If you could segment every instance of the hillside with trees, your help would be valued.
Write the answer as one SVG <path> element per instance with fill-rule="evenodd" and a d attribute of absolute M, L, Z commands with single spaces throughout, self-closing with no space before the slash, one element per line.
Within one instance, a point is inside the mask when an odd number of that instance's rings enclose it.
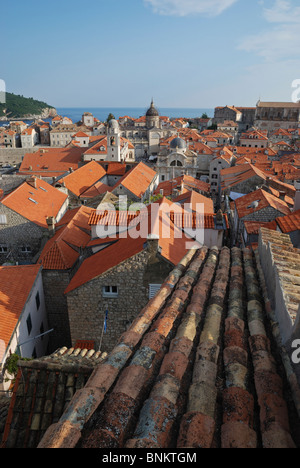
<path fill-rule="evenodd" d="M 6 93 L 6 104 L 0 104 L 0 118 L 8 117 L 9 119 L 14 118 L 23 118 L 35 116 L 40 116 L 45 118 L 49 116 L 53 116 L 57 115 L 55 108 L 44 102 L 36 100 L 32 98 L 26 98 L 20 95 L 16 95 L 12 93 Z"/>

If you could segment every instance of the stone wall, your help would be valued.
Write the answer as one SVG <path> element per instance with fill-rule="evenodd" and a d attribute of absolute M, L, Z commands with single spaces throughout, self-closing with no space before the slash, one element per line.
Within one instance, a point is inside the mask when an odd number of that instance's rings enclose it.
<path fill-rule="evenodd" d="M 0 165 L 7 164 L 19 164 L 22 162 L 23 158 L 26 153 L 32 153 L 36 152 L 39 148 L 37 147 L 33 147 L 35 148 L 0 148 Z"/>
<path fill-rule="evenodd" d="M 7 246 L 8 251 L 4 253 L 0 253 L 0 264 L 6 261 L 30 261 L 40 250 L 43 239 L 48 239 L 48 230 L 40 227 L 34 223 L 29 221 L 25 218 L 0 203 L 0 214 L 6 215 L 7 219 L 7 224 L 0 224 L 0 246 Z M 32 249 L 30 253 L 23 253 L 21 250 L 23 246 L 28 246 Z M 10 253 L 9 257 L 6 256 Z"/>
<path fill-rule="evenodd" d="M 299 276 L 300 260 L 300 252 L 293 248 L 288 235 L 265 229 L 261 229 L 259 239 L 259 253 L 271 306 L 274 311 L 279 324 L 282 342 L 288 348 L 292 340 L 300 338 L 299 314 L 300 292 L 300 280 Z"/>
<path fill-rule="evenodd" d="M 55 351 L 59 348 L 65 347 L 70 348 L 71 346 L 71 342 L 70 329 L 68 315 L 67 299 L 64 293 L 70 281 L 70 272 L 67 270 L 43 270 L 42 274 L 45 298 L 45 302 L 49 326 L 50 329 L 54 328 L 54 332 L 50 333 L 49 346 L 49 352 L 51 353 Z"/>
<path fill-rule="evenodd" d="M 110 270 L 99 277 L 68 293 L 67 298 L 72 345 L 78 340 L 95 340 L 95 349 L 98 350 L 103 329 L 105 311 L 108 310 L 107 333 L 103 334 L 101 350 L 108 352 L 112 350 L 121 335 L 129 326 L 149 300 L 149 283 L 162 284 L 173 267 L 157 257 L 155 250 L 147 249 Z M 118 286 L 118 297 L 114 298 L 104 297 L 103 290 L 104 286 Z"/>
<path fill-rule="evenodd" d="M 7 194 L 15 189 L 19 186 L 26 180 L 26 176 L 22 176 L 14 174 L 8 174 L 6 175 L 4 174 L 0 176 L 0 187 L 4 192 L 4 194 Z"/>
<path fill-rule="evenodd" d="M 244 221 L 268 222 L 272 221 L 279 217 L 283 217 L 285 215 L 272 207 L 270 206 L 265 208 L 258 211 L 252 213 L 240 219 L 239 220 L 236 210 L 235 213 L 235 230 L 236 240 L 240 239 L 241 234 L 242 235 L 245 228 Z"/>
<path fill-rule="evenodd" d="M 261 185 L 265 182 L 262 178 L 258 176 L 255 176 L 234 186 L 233 186 L 229 189 L 229 193 L 230 191 L 238 193 L 247 194 L 257 189 L 257 187 L 261 187 Z"/>

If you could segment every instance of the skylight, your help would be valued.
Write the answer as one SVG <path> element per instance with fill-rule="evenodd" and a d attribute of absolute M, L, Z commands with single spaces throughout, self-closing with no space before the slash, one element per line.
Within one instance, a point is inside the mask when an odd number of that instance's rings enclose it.
<path fill-rule="evenodd" d="M 33 199 L 29 197 L 29 201 L 34 202 L 32 203 L 38 204 L 38 202 L 37 202 Z"/>

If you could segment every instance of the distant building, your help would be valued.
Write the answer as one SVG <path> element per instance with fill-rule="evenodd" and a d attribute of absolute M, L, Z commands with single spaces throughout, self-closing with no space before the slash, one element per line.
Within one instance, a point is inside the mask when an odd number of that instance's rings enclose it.
<path fill-rule="evenodd" d="M 263 102 L 259 101 L 257 104 L 255 116 L 255 126 L 264 130 L 273 131 L 280 128 L 285 129 L 298 128 L 300 121 L 300 103 L 284 102 Z"/>
<path fill-rule="evenodd" d="M 17 148 L 21 147 L 21 139 L 20 134 L 15 131 L 11 130 L 6 130 L 8 131 L 4 131 L 2 135 L 3 139 L 3 143 L 6 148 Z"/>
<path fill-rule="evenodd" d="M 161 182 L 173 179 L 185 175 L 200 179 L 204 175 L 209 176 L 209 167 L 210 163 L 213 158 L 213 151 L 206 145 L 202 142 L 189 141 L 179 137 L 169 138 L 167 146 L 162 147 L 157 156 L 156 169 L 159 175 Z"/>
<path fill-rule="evenodd" d="M 152 100 L 151 104 L 145 115 L 138 119 L 131 119 L 128 117 L 123 117 L 120 121 L 120 127 L 121 135 L 130 141 L 135 147 L 136 158 L 145 157 L 149 157 L 158 153 L 160 148 L 159 149 L 160 139 L 177 134 L 177 129 L 167 121 L 161 117 Z"/>
<path fill-rule="evenodd" d="M 267 132 L 253 128 L 242 134 L 241 135 L 239 141 L 240 146 L 244 147 L 257 148 L 267 148 L 269 143 L 268 136 Z"/>
<path fill-rule="evenodd" d="M 121 136 L 122 133 L 120 129 L 118 121 L 114 119 L 110 120 L 106 132 L 106 136 L 101 137 L 99 142 L 95 144 L 84 152 L 83 157 L 83 161 L 103 161 L 121 163 L 129 162 L 131 163 L 135 161 L 135 147 L 129 140 Z"/>
<path fill-rule="evenodd" d="M 71 124 L 66 124 L 60 123 L 53 128 L 50 132 L 50 143 L 51 147 L 64 147 L 69 144 L 72 140 L 73 136 L 79 131 L 81 131 L 91 136 L 92 134 L 92 130 L 83 125 Z"/>
<path fill-rule="evenodd" d="M 239 132 L 247 130 L 254 125 L 256 108 L 254 107 L 244 107 L 227 106 L 223 107 L 216 107 L 213 120 L 214 125 L 222 124 L 229 121 L 233 122 L 238 125 L 238 130 Z"/>
<path fill-rule="evenodd" d="M 31 148 L 35 146 L 39 143 L 39 137 L 38 133 L 33 127 L 29 127 L 21 133 L 21 144 L 22 148 Z"/>

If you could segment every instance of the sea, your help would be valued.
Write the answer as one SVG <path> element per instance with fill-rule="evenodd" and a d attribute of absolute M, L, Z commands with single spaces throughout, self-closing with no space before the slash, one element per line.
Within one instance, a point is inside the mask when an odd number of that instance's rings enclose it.
<path fill-rule="evenodd" d="M 109 114 L 113 114 L 116 119 L 125 116 L 136 118 L 138 118 L 145 115 L 148 108 L 136 107 L 137 108 L 123 107 L 118 108 L 114 107 L 108 108 L 109 107 L 101 108 L 86 107 L 88 108 L 56 108 L 58 115 L 70 118 L 75 123 L 81 121 L 84 112 L 89 112 L 102 122 L 106 121 Z M 170 118 L 185 118 L 189 119 L 201 117 L 204 113 L 210 117 L 214 117 L 214 109 L 204 108 L 157 108 L 161 116 L 167 116 Z M 0 121 L 0 127 L 9 124 L 7 122 Z M 23 121 L 30 125 L 33 121 L 23 119 Z M 43 120 L 51 123 L 51 119 L 43 119 Z"/>

